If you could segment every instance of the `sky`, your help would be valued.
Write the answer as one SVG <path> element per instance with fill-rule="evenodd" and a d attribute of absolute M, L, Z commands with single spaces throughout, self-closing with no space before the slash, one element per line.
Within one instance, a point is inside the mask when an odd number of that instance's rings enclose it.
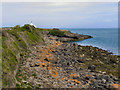
<path fill-rule="evenodd" d="M 3 2 L 119 2 L 119 0 L 0 0 Z"/>
<path fill-rule="evenodd" d="M 18 2 L 3 2 L 2 5 L 2 25 L 3 27 L 10 26 L 21 25 L 28 24 L 32 21 L 37 27 L 46 28 L 117 28 L 118 26 L 118 3 L 116 2 Z"/>

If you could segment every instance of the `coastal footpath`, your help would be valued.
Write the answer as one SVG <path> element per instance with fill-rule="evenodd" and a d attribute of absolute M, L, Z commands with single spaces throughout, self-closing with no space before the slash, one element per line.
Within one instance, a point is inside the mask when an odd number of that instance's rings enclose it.
<path fill-rule="evenodd" d="M 2 49 L 3 47 L 2 54 L 3 78 L 2 79 L 3 84 L 3 88 L 86 88 L 90 89 L 94 88 L 106 90 L 111 88 L 116 88 L 116 89 L 120 88 L 119 77 L 120 74 L 118 70 L 119 68 L 120 57 L 109 52 L 96 47 L 88 46 L 83 46 L 79 45 L 76 43 L 70 43 L 73 41 L 78 41 L 86 39 L 92 38 L 91 36 L 85 35 L 76 34 L 66 30 L 52 29 L 45 29 L 35 28 L 29 25 L 25 25 L 22 27 L 17 26 L 9 30 L 5 29 L 5 31 L 3 28 L 2 35 Z"/>

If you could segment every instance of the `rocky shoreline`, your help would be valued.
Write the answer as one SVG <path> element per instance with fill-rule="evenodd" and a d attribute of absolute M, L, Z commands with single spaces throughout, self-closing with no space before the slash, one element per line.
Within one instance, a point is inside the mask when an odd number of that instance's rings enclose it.
<path fill-rule="evenodd" d="M 69 31 L 68 30 L 65 34 L 64 32 L 64 35 L 60 36 L 62 35 L 54 35 L 54 36 L 50 34 L 49 35 L 49 31 L 43 33 L 49 36 L 47 37 L 51 37 L 50 38 L 52 41 L 53 39 L 57 41 L 66 42 L 78 41 L 86 39 L 93 38 L 92 36 L 86 35 L 82 35 L 77 33 L 73 33 Z M 61 29 L 60 31 L 62 31 Z"/>
<path fill-rule="evenodd" d="M 107 90 L 111 88 L 118 88 L 120 89 L 119 77 L 118 66 L 120 61 L 120 57 L 116 55 L 111 54 L 111 53 L 96 47 L 88 46 L 83 46 L 79 45 L 76 43 L 67 43 L 70 41 L 83 40 L 88 38 L 92 38 L 91 36 L 85 35 L 74 34 L 70 32 L 71 33 L 67 33 L 62 36 L 58 35 L 51 35 L 48 30 L 43 32 L 44 37 L 45 45 L 43 45 L 39 43 L 30 48 L 31 53 L 26 52 L 26 55 L 22 56 L 23 61 L 20 64 L 18 72 L 16 76 L 16 83 L 17 81 L 16 87 L 19 88 L 81 88 L 94 89 L 94 88 L 98 89 Z"/>

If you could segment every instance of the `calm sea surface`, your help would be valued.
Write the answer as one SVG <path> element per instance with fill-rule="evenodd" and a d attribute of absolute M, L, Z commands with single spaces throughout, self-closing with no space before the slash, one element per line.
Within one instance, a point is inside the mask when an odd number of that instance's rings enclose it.
<path fill-rule="evenodd" d="M 89 28 L 84 29 L 86 28 L 73 28 L 75 29 L 71 28 L 65 28 L 63 29 L 69 30 L 74 33 L 77 33 L 87 35 L 93 36 L 93 38 L 84 40 L 82 41 L 80 41 L 76 42 L 80 45 L 91 46 L 89 45 L 101 48 L 108 51 L 113 52 L 113 54 L 119 55 L 118 54 L 118 29 L 116 28 L 93 28 L 95 29 Z"/>

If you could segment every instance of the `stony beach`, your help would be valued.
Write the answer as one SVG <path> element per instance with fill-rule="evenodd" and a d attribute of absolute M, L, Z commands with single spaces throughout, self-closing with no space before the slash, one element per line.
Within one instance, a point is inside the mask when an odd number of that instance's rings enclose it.
<path fill-rule="evenodd" d="M 73 33 L 63 35 L 65 36 L 53 35 L 49 34 L 49 31 L 43 31 L 45 46 L 40 43 L 39 43 L 31 47 L 30 50 L 32 52 L 26 52 L 26 54 L 21 58 L 23 59 L 20 63 L 18 71 L 16 76 L 17 82 L 16 87 L 19 88 L 46 88 L 83 88 L 92 89 L 96 88 L 102 90 L 106 90 L 114 88 L 118 89 L 119 88 L 120 90 L 119 76 L 118 69 L 120 60 L 120 56 L 114 55 L 110 52 L 101 49 L 96 47 L 88 46 L 83 46 L 79 45 L 76 43 L 69 43 L 69 41 L 73 41 L 82 40 L 90 38 L 92 38 L 91 36 L 75 34 Z"/>

